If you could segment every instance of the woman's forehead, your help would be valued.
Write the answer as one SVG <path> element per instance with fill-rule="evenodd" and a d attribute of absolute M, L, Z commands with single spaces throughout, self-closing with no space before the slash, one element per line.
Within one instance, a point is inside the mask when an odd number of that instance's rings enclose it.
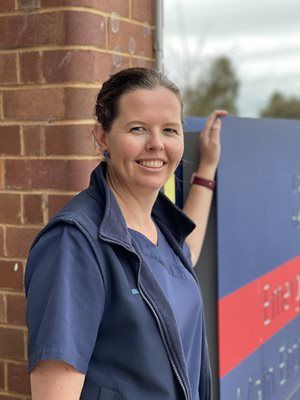
<path fill-rule="evenodd" d="M 119 114 L 124 113 L 129 113 L 133 115 L 144 114 L 146 115 L 156 113 L 168 115 L 167 114 L 173 115 L 174 117 L 178 116 L 179 120 L 181 117 L 181 104 L 179 99 L 175 93 L 170 90 L 163 87 L 158 87 L 153 89 L 137 89 L 133 91 L 123 94 L 120 99 L 119 106 Z"/>

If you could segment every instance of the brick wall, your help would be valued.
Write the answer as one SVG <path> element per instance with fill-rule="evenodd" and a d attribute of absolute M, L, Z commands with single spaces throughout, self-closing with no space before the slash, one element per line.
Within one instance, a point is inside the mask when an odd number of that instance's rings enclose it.
<path fill-rule="evenodd" d="M 129 66 L 153 66 L 153 0 L 0 0 L 0 400 L 30 399 L 29 379 L 26 369 L 26 356 L 27 336 L 24 318 L 23 276 L 28 249 L 32 239 L 53 213 L 63 205 L 69 197 L 87 185 L 90 171 L 97 164 L 96 151 L 91 135 L 93 120 L 92 111 L 96 93 L 104 80 L 112 73 Z"/>

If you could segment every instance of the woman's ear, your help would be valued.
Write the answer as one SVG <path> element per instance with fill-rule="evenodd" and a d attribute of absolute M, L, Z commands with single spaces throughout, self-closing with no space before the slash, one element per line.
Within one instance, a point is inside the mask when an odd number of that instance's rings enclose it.
<path fill-rule="evenodd" d="M 107 150 L 106 134 L 101 124 L 97 122 L 94 124 L 93 131 L 93 135 L 96 142 L 99 146 L 100 150 L 104 151 L 106 148 Z"/>

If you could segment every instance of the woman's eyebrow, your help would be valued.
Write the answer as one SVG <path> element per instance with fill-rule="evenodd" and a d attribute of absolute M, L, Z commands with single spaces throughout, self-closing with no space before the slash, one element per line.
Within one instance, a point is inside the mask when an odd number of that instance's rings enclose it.
<path fill-rule="evenodd" d="M 130 122 L 126 123 L 125 127 L 129 126 L 130 125 L 137 124 L 141 125 L 145 125 L 147 124 L 143 121 L 131 120 L 133 121 L 128 121 Z"/>
<path fill-rule="evenodd" d="M 182 124 L 177 122 L 166 122 L 168 123 L 164 123 L 163 126 L 170 126 L 180 128 L 182 128 Z"/>
<path fill-rule="evenodd" d="M 148 124 L 144 121 L 138 120 L 133 120 L 128 122 L 123 126 L 126 128 L 132 125 L 146 125 Z M 182 124 L 174 121 L 168 121 L 170 122 L 163 123 L 162 126 L 165 127 L 172 126 L 170 127 L 175 127 L 179 129 L 182 129 Z"/>

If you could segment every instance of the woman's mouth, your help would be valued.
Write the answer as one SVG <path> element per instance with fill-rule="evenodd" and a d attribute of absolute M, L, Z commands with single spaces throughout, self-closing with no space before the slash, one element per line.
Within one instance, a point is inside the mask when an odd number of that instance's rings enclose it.
<path fill-rule="evenodd" d="M 145 167 L 152 168 L 161 168 L 164 164 L 165 163 L 161 160 L 139 160 L 141 161 L 137 161 L 137 163 Z"/>

